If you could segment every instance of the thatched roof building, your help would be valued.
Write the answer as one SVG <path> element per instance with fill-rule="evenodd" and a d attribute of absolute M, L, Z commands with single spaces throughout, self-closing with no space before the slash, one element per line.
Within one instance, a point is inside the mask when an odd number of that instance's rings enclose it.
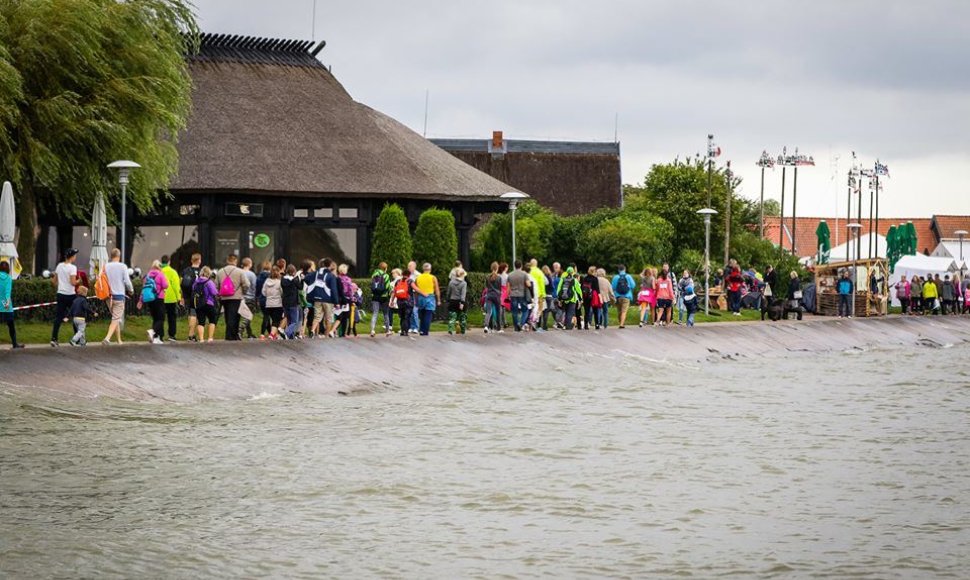
<path fill-rule="evenodd" d="M 622 203 L 622 182 L 619 143 L 522 140 L 506 140 L 501 131 L 494 131 L 492 140 L 480 139 L 432 139 L 431 141 L 461 160 L 503 182 L 507 183 L 532 196 L 536 201 L 565 215 L 587 213 L 603 207 L 619 207 Z"/>

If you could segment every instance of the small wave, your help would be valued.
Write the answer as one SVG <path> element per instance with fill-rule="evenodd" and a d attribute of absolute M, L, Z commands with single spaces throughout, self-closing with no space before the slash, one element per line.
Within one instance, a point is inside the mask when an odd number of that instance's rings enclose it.
<path fill-rule="evenodd" d="M 276 394 L 268 393 L 264 391 L 252 396 L 247 399 L 249 401 L 254 401 L 277 398 L 281 396 L 280 394 Z"/>

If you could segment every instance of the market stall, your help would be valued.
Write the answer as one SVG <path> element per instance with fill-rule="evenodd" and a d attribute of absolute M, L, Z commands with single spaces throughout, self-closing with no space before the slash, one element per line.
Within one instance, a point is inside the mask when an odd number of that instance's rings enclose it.
<path fill-rule="evenodd" d="M 838 300 L 837 283 L 843 272 L 849 271 L 855 293 L 854 317 L 865 317 L 885 315 L 888 310 L 888 286 L 889 274 L 887 261 L 883 259 L 865 259 L 856 261 L 842 261 L 816 266 L 815 275 L 817 298 L 816 314 L 824 316 L 838 316 Z"/>

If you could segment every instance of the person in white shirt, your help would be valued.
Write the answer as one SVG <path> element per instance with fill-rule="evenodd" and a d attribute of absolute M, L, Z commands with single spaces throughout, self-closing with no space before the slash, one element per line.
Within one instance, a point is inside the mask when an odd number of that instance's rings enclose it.
<path fill-rule="evenodd" d="M 62 322 L 66 321 L 71 305 L 75 299 L 78 280 L 78 273 L 75 261 L 79 250 L 73 248 L 66 250 L 64 261 L 57 265 L 51 283 L 57 287 L 55 318 L 53 324 L 50 344 L 53 348 L 59 346 L 59 333 Z"/>
<path fill-rule="evenodd" d="M 112 335 L 117 331 L 118 344 L 122 344 L 122 327 L 124 319 L 126 298 L 134 292 L 127 265 L 121 262 L 121 251 L 115 247 L 110 254 L 111 261 L 105 265 L 104 271 L 110 287 L 110 297 L 108 305 L 111 316 L 111 320 L 106 337 L 101 342 L 106 345 L 110 344 Z"/>

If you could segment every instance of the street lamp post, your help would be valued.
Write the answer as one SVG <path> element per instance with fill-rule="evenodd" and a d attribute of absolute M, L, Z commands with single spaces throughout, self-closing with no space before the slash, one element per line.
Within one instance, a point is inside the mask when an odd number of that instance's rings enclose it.
<path fill-rule="evenodd" d="M 509 192 L 501 195 L 500 197 L 508 201 L 511 214 L 512 234 L 512 262 L 513 268 L 516 260 L 516 211 L 518 202 L 523 199 L 525 199 L 529 196 L 519 192 Z"/>
<path fill-rule="evenodd" d="M 127 263 L 128 259 L 126 251 L 126 191 L 129 180 L 130 170 L 142 167 L 138 163 L 128 160 L 120 160 L 110 163 L 107 167 L 110 169 L 117 169 L 122 192 L 121 215 L 121 230 L 120 234 L 121 244 L 122 262 Z"/>
<path fill-rule="evenodd" d="M 710 253 L 710 237 L 711 217 L 719 212 L 710 208 L 704 208 L 695 213 L 703 215 L 705 224 L 705 315 L 709 315 L 709 291 Z"/>
<path fill-rule="evenodd" d="M 773 158 L 764 150 L 757 164 L 761 169 L 760 203 L 760 220 L 759 235 L 761 239 L 764 239 L 764 210 L 763 206 L 764 200 L 764 184 L 765 168 L 773 168 L 775 163 Z"/>
<path fill-rule="evenodd" d="M 954 232 L 959 238 L 960 256 L 960 260 L 962 264 L 964 259 L 963 250 L 963 241 L 964 237 L 969 233 L 967 230 L 958 230 Z"/>
<path fill-rule="evenodd" d="M 856 263 L 858 260 L 861 247 L 857 246 L 856 251 L 856 257 L 854 261 L 852 261 L 852 293 L 851 316 L 855 317 L 856 309 L 856 300 L 857 290 L 856 286 L 858 277 Z M 850 232 L 850 239 L 854 237 L 858 239 L 859 231 L 863 226 L 859 223 L 851 223 L 846 226 Z M 851 242 L 848 249 L 851 254 L 852 246 Z"/>

